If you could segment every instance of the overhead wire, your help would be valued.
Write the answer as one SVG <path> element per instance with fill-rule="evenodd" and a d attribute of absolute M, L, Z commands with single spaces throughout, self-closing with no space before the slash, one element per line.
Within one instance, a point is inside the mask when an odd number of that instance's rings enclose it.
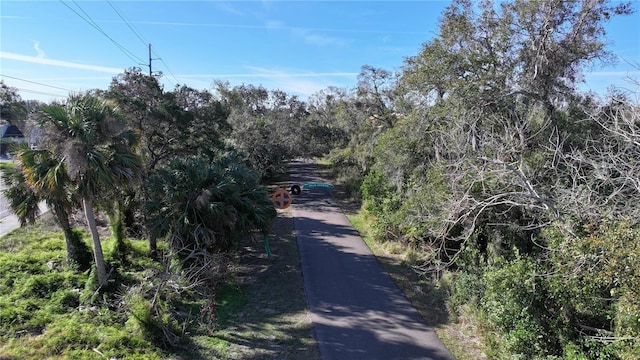
<path fill-rule="evenodd" d="M 0 74 L 0 77 L 3 77 L 21 81 L 35 84 L 47 87 L 63 90 L 71 92 L 73 92 L 73 90 L 68 89 L 60 87 L 37 82 L 20 78 L 11 76 L 4 74 Z"/>
<path fill-rule="evenodd" d="M 99 32 L 105 36 L 128 57 L 133 61 L 140 63 L 144 63 L 144 60 L 137 56 L 115 40 L 104 31 L 82 8 L 75 0 L 71 0 L 76 6 L 84 15 L 84 16 L 77 11 L 62 0 L 59 0 L 63 5 L 72 11 L 78 16 L 93 27 Z"/>
<path fill-rule="evenodd" d="M 131 57 L 135 58 L 134 61 L 136 59 L 140 61 L 144 61 L 143 60 L 125 47 L 116 41 L 110 36 L 98 25 L 96 21 L 92 19 L 90 15 L 78 4 L 76 0 L 71 0 L 81 12 L 90 20 L 89 24 L 93 24 L 96 29 L 110 40 L 126 54 L 128 53 Z"/>
<path fill-rule="evenodd" d="M 129 28 L 138 38 L 145 46 L 148 44 L 137 31 L 124 17 L 116 8 L 110 0 L 107 0 L 107 2 L 114 11 L 120 18 Z"/>
<path fill-rule="evenodd" d="M 67 95 L 63 95 L 57 94 L 41 91 L 29 89 L 22 88 L 16 87 L 14 88 L 20 91 L 38 94 L 40 95 L 44 95 L 56 97 L 61 98 L 66 98 L 69 96 Z"/>
<path fill-rule="evenodd" d="M 179 84 L 179 82 L 177 78 L 169 68 L 165 61 L 153 50 L 152 51 L 152 52 L 154 55 L 158 57 L 158 58 L 165 67 L 170 74 L 172 76 L 176 83 L 175 85 Z"/>
<path fill-rule="evenodd" d="M 115 6 L 110 0 L 107 0 L 107 2 L 114 11 L 127 26 L 146 47 L 149 44 L 140 34 L 135 28 L 122 14 Z M 152 49 L 152 54 L 156 56 L 162 63 L 166 69 L 176 82 L 175 86 L 179 82 L 164 60 Z"/>

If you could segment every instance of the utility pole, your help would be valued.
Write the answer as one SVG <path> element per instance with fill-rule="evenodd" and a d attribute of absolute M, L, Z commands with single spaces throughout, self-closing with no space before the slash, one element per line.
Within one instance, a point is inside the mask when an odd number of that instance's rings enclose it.
<path fill-rule="evenodd" d="M 152 54 L 151 45 L 150 43 L 148 46 L 148 53 L 149 61 L 148 65 L 149 71 L 149 76 L 153 76 L 152 65 L 152 60 L 157 60 L 161 58 L 152 58 Z M 160 72 L 156 72 L 160 75 L 163 74 Z"/>

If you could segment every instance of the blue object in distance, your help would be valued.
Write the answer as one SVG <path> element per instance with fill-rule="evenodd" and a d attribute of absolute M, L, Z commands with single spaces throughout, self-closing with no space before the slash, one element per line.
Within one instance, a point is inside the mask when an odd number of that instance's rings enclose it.
<path fill-rule="evenodd" d="M 308 183 L 303 185 L 303 189 L 318 188 L 327 188 L 332 189 L 335 187 L 331 184 L 323 183 Z"/>

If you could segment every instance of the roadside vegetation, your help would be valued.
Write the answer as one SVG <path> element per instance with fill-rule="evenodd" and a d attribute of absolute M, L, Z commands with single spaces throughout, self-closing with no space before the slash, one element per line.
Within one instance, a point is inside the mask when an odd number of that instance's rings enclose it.
<path fill-rule="evenodd" d="M 97 278 L 89 271 L 80 273 L 65 266 L 65 248 L 63 235 L 50 217 L 46 216 L 37 223 L 15 231 L 0 239 L 0 325 L 0 358 L 5 359 L 256 359 L 290 358 L 319 359 L 304 296 L 291 214 L 283 211 L 274 223 L 270 239 L 271 256 L 267 256 L 262 242 L 248 242 L 236 253 L 219 257 L 219 276 L 214 297 L 208 298 L 191 289 L 179 289 L 178 285 L 154 299 L 144 298 L 145 288 L 158 287 L 158 277 L 166 273 L 162 264 L 147 257 L 148 250 L 146 241 L 136 240 L 130 242 L 130 252 L 125 266 L 116 259 L 116 241 L 111 235 L 103 238 L 106 263 L 122 271 L 109 285 L 114 291 L 95 291 Z M 165 331 L 170 331 L 173 344 L 167 342 Z M 85 240 L 91 238 L 87 233 L 80 233 Z M 162 320 L 156 317 L 157 310 L 163 314 Z"/>
<path fill-rule="evenodd" d="M 639 186 L 640 129 L 637 79 L 630 79 L 629 87 L 598 95 L 578 90 L 584 69 L 612 60 L 604 25 L 614 17 L 632 13 L 632 3 L 598 1 L 455 1 L 443 12 L 438 33 L 396 72 L 364 65 L 354 89 L 329 87 L 305 99 L 253 85 L 234 86 L 218 82 L 211 91 L 180 86 L 166 91 L 156 79 L 131 68 L 114 78 L 110 87 L 72 95 L 62 103 L 40 104 L 22 101 L 15 90 L 1 84 L 2 119 L 41 134 L 35 148 L 11 148 L 15 165 L 2 165 L 5 193 L 24 228 L 2 239 L 0 306 L 3 352 L 15 358 L 115 356 L 179 357 L 194 349 L 196 356 L 230 358 L 315 356 L 301 302 L 280 303 L 275 293 L 288 293 L 271 282 L 288 273 L 295 285 L 294 249 L 285 232 L 276 232 L 283 252 L 271 258 L 258 255 L 260 241 L 282 222 L 268 198 L 269 187 L 294 157 L 321 157 L 340 187 L 343 206 L 405 292 L 450 347 L 462 358 L 521 359 L 635 359 L 640 357 L 640 297 Z M 39 202 L 47 203 L 55 229 L 34 226 Z M 296 326 L 274 319 L 288 308 Z M 256 289 L 256 284 L 269 284 L 271 291 Z M 243 267 L 241 259 L 256 265 Z"/>
<path fill-rule="evenodd" d="M 637 82 L 630 81 L 630 90 L 613 89 L 605 98 L 576 90 L 583 67 L 608 59 L 602 25 L 611 17 L 631 12 L 629 5 L 600 2 L 510 2 L 500 4 L 456 1 L 443 14 L 438 35 L 415 56 L 407 58 L 403 72 L 396 74 L 373 68 L 365 68 L 358 91 L 358 105 L 369 107 L 347 141 L 329 156 L 336 178 L 343 182 L 346 193 L 362 200 L 362 209 L 352 218 L 357 227 L 365 228 L 372 239 L 371 247 L 414 270 L 419 278 L 409 280 L 408 292 L 418 291 L 413 304 L 436 303 L 441 299 L 447 311 L 449 326 L 436 322 L 442 338 L 469 344 L 469 355 L 457 354 L 460 358 L 587 359 L 634 359 L 640 357 L 640 313 L 638 247 L 637 177 L 638 129 Z M 345 115 L 346 100 L 337 108 L 338 118 Z M 426 320 L 439 318 L 427 313 Z M 450 346 L 455 351 L 466 346 Z"/>

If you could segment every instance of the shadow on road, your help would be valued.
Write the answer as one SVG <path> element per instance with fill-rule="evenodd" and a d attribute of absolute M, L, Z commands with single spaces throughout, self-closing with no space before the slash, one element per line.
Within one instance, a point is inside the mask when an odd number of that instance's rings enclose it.
<path fill-rule="evenodd" d="M 341 211 L 332 201 L 330 192 L 325 189 L 309 189 L 294 200 L 294 214 L 297 238 L 308 304 L 311 309 L 315 332 L 323 359 L 453 359 L 452 355 L 444 346 L 389 276 Z M 320 181 L 314 170 L 313 164 L 298 162 L 292 165 L 292 181 L 297 183 Z"/>

